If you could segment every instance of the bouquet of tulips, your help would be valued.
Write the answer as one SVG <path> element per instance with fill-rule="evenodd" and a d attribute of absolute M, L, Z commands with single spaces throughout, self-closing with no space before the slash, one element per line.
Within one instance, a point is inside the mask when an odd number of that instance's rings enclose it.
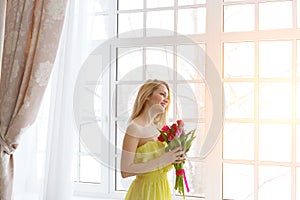
<path fill-rule="evenodd" d="M 178 120 L 170 126 L 165 125 L 160 131 L 160 134 L 158 138 L 159 141 L 167 143 L 167 147 L 165 149 L 166 152 L 170 151 L 177 147 L 182 147 L 184 152 L 188 152 L 191 146 L 192 141 L 195 139 L 195 133 L 196 129 L 190 131 L 186 133 L 185 132 L 184 127 L 184 123 L 182 120 Z M 182 194 L 185 199 L 184 183 L 183 182 L 184 180 L 186 188 L 189 193 L 189 189 L 185 174 L 184 165 L 184 161 L 180 162 L 182 163 L 175 163 L 173 164 L 176 171 L 176 176 L 175 185 L 174 189 L 180 193 L 178 194 Z"/>

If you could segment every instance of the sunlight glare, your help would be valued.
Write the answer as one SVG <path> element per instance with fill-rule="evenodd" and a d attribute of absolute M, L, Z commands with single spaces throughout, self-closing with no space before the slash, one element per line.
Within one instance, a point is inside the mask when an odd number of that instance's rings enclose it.
<path fill-rule="evenodd" d="M 229 164 L 225 163 L 223 166 L 224 175 L 223 176 L 223 183 L 224 199 L 242 199 L 253 200 L 254 198 L 254 167 L 251 165 Z"/>
<path fill-rule="evenodd" d="M 255 62 L 255 55 L 254 42 L 243 42 L 239 43 L 225 43 L 224 46 L 224 77 L 227 78 L 253 78 L 254 76 Z"/>
<path fill-rule="evenodd" d="M 296 140 L 296 162 L 300 163 L 300 125 L 297 125 Z M 299 185 L 300 187 L 300 184 Z"/>
<path fill-rule="evenodd" d="M 272 78 L 279 77 L 277 78 L 287 77 L 291 77 L 292 73 L 292 42 L 290 41 L 267 41 L 265 42 L 260 42 L 259 45 L 259 76 L 265 78 Z"/>
<path fill-rule="evenodd" d="M 300 40 L 297 40 L 297 76 L 300 77 Z M 300 4 L 300 1 L 299 2 Z M 300 10 L 299 11 L 300 13 Z"/>
<path fill-rule="evenodd" d="M 226 107 L 225 108 L 225 117 L 226 119 L 231 118 L 254 118 L 254 84 L 252 83 L 224 83 L 225 103 Z"/>
<path fill-rule="evenodd" d="M 289 167 L 273 166 L 260 166 L 259 169 L 259 199 L 264 200 L 284 200 L 291 199 L 291 168 Z"/>
<path fill-rule="evenodd" d="M 300 28 L 300 0 L 297 0 L 297 27 Z"/>
<path fill-rule="evenodd" d="M 223 150 L 223 158 L 226 159 L 253 160 L 254 158 L 254 124 L 248 123 L 225 123 L 224 129 Z"/>
<path fill-rule="evenodd" d="M 291 153 L 292 135 L 291 126 L 286 124 L 260 124 L 259 131 L 259 160 L 264 161 L 265 161 L 291 162 Z"/>
<path fill-rule="evenodd" d="M 259 117 L 262 119 L 290 119 L 292 116 L 292 88 L 290 83 L 276 83 L 272 82 L 274 83 L 261 83 L 259 89 Z"/>

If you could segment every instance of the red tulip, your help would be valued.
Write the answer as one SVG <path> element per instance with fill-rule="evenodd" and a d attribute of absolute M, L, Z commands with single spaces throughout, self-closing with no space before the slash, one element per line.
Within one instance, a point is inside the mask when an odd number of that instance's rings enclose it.
<path fill-rule="evenodd" d="M 168 129 L 169 131 L 169 126 L 165 125 L 162 129 L 163 132 L 166 133 L 167 133 Z"/>
<path fill-rule="evenodd" d="M 171 141 L 174 139 L 174 135 L 171 133 L 169 134 L 168 135 L 168 140 Z"/>
<path fill-rule="evenodd" d="M 177 120 L 177 123 L 180 128 L 182 128 L 184 126 L 184 122 L 181 120 Z"/>

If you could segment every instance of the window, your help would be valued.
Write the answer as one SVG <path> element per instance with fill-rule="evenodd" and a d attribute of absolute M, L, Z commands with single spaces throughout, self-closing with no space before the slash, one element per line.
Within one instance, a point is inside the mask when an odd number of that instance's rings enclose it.
<path fill-rule="evenodd" d="M 191 191 L 187 195 L 190 199 L 195 198 L 209 197 L 204 190 L 205 176 L 212 178 L 210 174 L 218 174 L 214 172 L 206 173 L 210 165 L 200 159 L 200 151 L 209 127 L 207 113 L 211 112 L 208 103 L 211 99 L 205 80 L 207 65 L 207 46 L 212 46 L 212 40 L 207 37 L 209 29 L 213 33 L 211 26 L 217 23 L 211 23 L 208 27 L 206 18 L 208 8 L 213 14 L 212 5 L 208 5 L 205 1 L 136 1 L 135 3 L 131 1 L 120 0 L 113 3 L 108 11 L 97 12 L 95 16 L 100 17 L 106 16 L 109 21 L 104 24 L 110 24 L 107 28 L 112 38 L 115 32 L 116 38 L 109 46 L 106 57 L 97 50 L 89 56 L 86 65 L 93 65 L 103 67 L 104 72 L 100 78 L 93 77 L 86 81 L 84 87 L 86 93 L 81 93 L 82 97 L 95 88 L 100 88 L 95 92 L 95 109 L 96 121 L 89 120 L 88 113 L 80 125 L 80 131 L 82 135 L 90 133 L 93 128 L 97 126 L 104 130 L 105 140 L 100 150 L 84 150 L 85 142 L 78 146 L 77 160 L 76 165 L 78 169 L 75 175 L 79 191 L 84 191 L 90 193 L 103 193 L 98 195 L 102 196 L 108 193 L 120 198 L 128 188 L 132 179 L 122 179 L 119 170 L 119 164 L 123 138 L 125 129 L 138 88 L 145 80 L 154 78 L 166 80 L 171 87 L 172 101 L 169 114 L 169 121 L 172 122 L 179 118 L 184 118 L 187 130 L 197 128 L 197 140 L 191 150 L 186 164 Z M 104 153 L 108 163 L 97 162 L 97 156 L 101 157 Z M 95 42 L 106 38 L 98 35 L 95 27 Z M 175 173 L 169 173 L 171 181 Z M 210 48 L 209 51 L 214 52 L 216 48 Z M 95 1 L 101 6 L 102 1 Z M 216 170 L 221 171 L 219 164 Z M 107 151 L 102 147 L 106 145 Z M 114 26 L 109 22 L 114 22 Z M 109 62 L 109 66 L 104 65 Z M 108 143 L 112 148 L 104 143 Z M 218 175 L 214 179 L 219 179 Z"/>
<path fill-rule="evenodd" d="M 251 199 L 255 200 L 270 199 L 299 199 L 299 177 L 299 162 L 297 158 L 300 153 L 298 148 L 299 144 L 296 139 L 299 131 L 299 102 L 298 98 L 299 88 L 299 11 L 297 14 L 296 3 L 299 9 L 299 1 L 223 1 L 224 21 L 224 30 L 222 34 L 223 40 L 223 75 L 225 98 L 225 114 L 223 134 L 223 199 Z"/>
<path fill-rule="evenodd" d="M 95 176 L 86 175 L 84 179 L 78 169 L 78 180 L 82 182 L 92 182 L 95 187 L 99 186 L 103 192 L 122 196 L 130 183 L 130 179 L 122 179 L 118 171 L 121 145 L 127 120 L 139 85 L 148 78 L 157 78 L 166 80 L 171 86 L 173 100 L 168 121 L 173 121 L 179 117 L 184 117 L 187 122 L 187 129 L 197 127 L 199 139 L 198 146 L 194 146 L 187 164 L 190 173 L 188 177 L 192 190 L 188 195 L 198 198 L 215 199 L 297 199 L 300 195 L 300 174 L 299 126 L 300 108 L 298 104 L 300 97 L 300 36 L 299 0 L 212 0 L 208 1 L 202 0 L 146 1 L 128 0 L 110 1 L 109 7 L 106 0 L 98 0 L 98 19 L 95 23 L 93 33 L 96 42 L 117 36 L 110 46 L 106 56 L 93 55 L 90 63 L 98 63 L 108 57 L 110 61 L 102 81 L 94 80 L 89 82 L 91 88 L 98 84 L 97 109 L 99 116 L 97 122 L 83 124 L 82 130 L 86 130 L 98 123 L 105 131 L 105 136 L 113 148 L 104 145 L 102 150 L 93 154 L 105 155 L 112 170 L 94 161 L 88 153 L 83 151 L 79 155 L 91 161 L 83 171 L 95 172 Z M 205 81 L 212 76 L 212 66 L 208 65 L 207 58 L 212 60 L 223 81 L 224 91 L 223 97 L 224 113 L 224 124 L 221 138 L 211 155 L 206 160 L 200 160 L 199 154 L 209 128 L 211 115 L 211 97 Z M 206 69 L 200 73 L 194 68 L 193 63 Z M 84 166 L 78 160 L 77 165 L 81 170 Z M 103 29 L 107 30 L 103 36 Z M 196 94 L 193 98 L 189 94 Z"/>

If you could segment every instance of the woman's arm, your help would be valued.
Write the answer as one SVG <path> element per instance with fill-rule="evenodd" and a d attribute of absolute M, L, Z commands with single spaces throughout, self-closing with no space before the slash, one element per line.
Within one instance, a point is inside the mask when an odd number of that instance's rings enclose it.
<path fill-rule="evenodd" d="M 156 168 L 165 166 L 172 163 L 181 161 L 185 158 L 184 157 L 180 157 L 180 155 L 184 154 L 180 147 L 173 150 L 169 152 L 163 154 L 159 157 L 148 161 L 144 163 L 134 163 L 135 153 L 139 143 L 139 139 L 128 134 L 125 134 L 125 136 L 123 142 L 123 146 L 121 160 L 121 174 L 123 178 L 140 174 L 156 169 Z"/>

